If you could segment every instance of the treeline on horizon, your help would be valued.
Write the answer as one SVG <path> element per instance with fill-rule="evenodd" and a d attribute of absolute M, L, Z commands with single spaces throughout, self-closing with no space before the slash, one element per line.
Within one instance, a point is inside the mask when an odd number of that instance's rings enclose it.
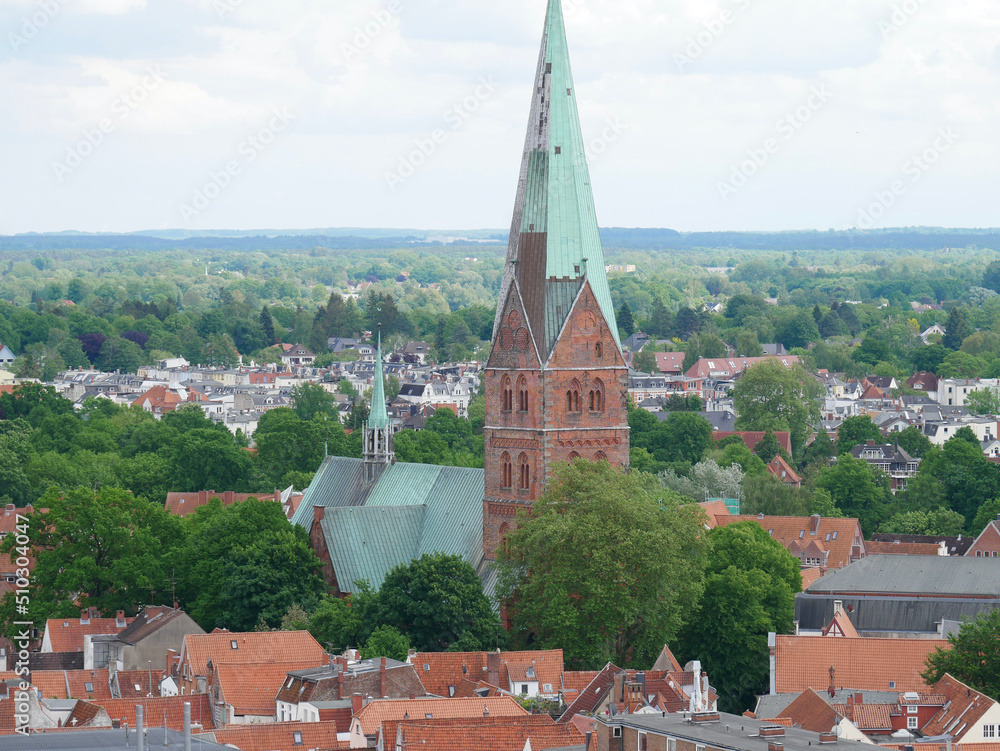
<path fill-rule="evenodd" d="M 781 251 L 808 250 L 934 250 L 974 246 L 1000 248 L 1000 229 L 909 228 L 788 231 L 776 232 L 681 232 L 666 228 L 601 228 L 602 242 L 607 249 L 646 250 L 692 250 L 710 248 Z M 180 249 L 199 250 L 257 251 L 326 249 L 341 250 L 469 246 L 467 239 L 447 243 L 429 239 L 430 233 L 409 233 L 397 235 L 388 230 L 386 236 L 279 233 L 232 235 L 215 233 L 199 236 L 170 238 L 157 233 L 101 234 L 77 233 L 29 233 L 0 237 L 0 251 L 110 250 L 165 251 Z M 507 232 L 498 232 L 481 240 L 481 247 L 492 248 L 507 245 Z M 455 231 L 454 235 L 463 236 L 463 231 Z"/>

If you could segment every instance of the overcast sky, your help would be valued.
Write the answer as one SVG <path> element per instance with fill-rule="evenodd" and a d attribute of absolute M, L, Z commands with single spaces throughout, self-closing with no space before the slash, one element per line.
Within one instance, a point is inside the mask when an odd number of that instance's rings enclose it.
<path fill-rule="evenodd" d="M 332 227 L 503 228 L 509 226 L 546 0 L 0 0 L 0 235 L 26 231 Z M 563 0 L 578 95 L 601 226 L 671 227 L 680 230 L 765 230 L 929 225 L 959 227 L 1000 226 L 1000 1 L 982 0 Z"/>

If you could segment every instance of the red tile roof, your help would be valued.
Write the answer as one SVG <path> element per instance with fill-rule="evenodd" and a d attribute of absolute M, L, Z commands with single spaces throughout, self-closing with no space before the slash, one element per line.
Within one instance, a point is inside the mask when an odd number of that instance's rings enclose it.
<path fill-rule="evenodd" d="M 823 632 L 824 636 L 855 638 L 859 638 L 860 636 L 847 614 L 842 611 L 835 613 L 829 625 Z"/>
<path fill-rule="evenodd" d="M 830 684 L 829 667 L 835 668 L 834 683 L 839 688 L 878 691 L 927 691 L 922 675 L 927 657 L 939 647 L 947 648 L 947 641 L 930 639 L 828 638 L 813 636 L 796 636 L 778 635 L 776 641 L 777 693 L 797 693 L 812 688 L 818 691 L 826 690 Z"/>
<path fill-rule="evenodd" d="M 852 551 L 855 541 L 859 542 L 862 556 L 864 555 L 865 545 L 858 520 L 847 518 L 819 518 L 815 534 L 812 533 L 815 517 L 761 516 L 719 516 L 715 518 L 719 527 L 744 521 L 754 521 L 766 530 L 770 530 L 772 537 L 789 550 L 794 543 L 804 548 L 811 542 L 816 542 L 830 553 L 824 567 L 836 569 L 842 568 L 852 563 Z"/>
<path fill-rule="evenodd" d="M 253 498 L 269 501 L 280 501 L 281 492 L 267 493 L 235 493 L 231 491 L 217 492 L 213 490 L 204 490 L 191 493 L 179 492 L 168 492 L 164 510 L 178 516 L 186 516 L 201 507 L 208 504 L 211 499 L 218 498 L 222 503 L 224 507 Z"/>
<path fill-rule="evenodd" d="M 120 671 L 115 672 L 121 697 L 134 699 L 160 695 L 160 681 L 163 675 L 157 670 Z"/>
<path fill-rule="evenodd" d="M 30 678 L 32 684 L 40 691 L 43 698 L 52 699 L 111 699 L 108 669 L 95 670 L 43 671 L 37 670 L 32 672 Z"/>
<path fill-rule="evenodd" d="M 292 662 L 256 664 L 216 664 L 216 681 L 222 692 L 222 696 L 227 704 L 231 704 L 236 715 L 248 715 L 274 716 L 276 712 L 276 695 L 287 678 L 287 673 L 291 671 L 319 667 L 324 663 L 322 654 L 318 659 L 304 660 Z"/>
<path fill-rule="evenodd" d="M 573 723 L 557 724 L 543 714 L 540 721 L 521 718 L 500 718 L 496 723 L 480 717 L 473 723 L 463 725 L 441 724 L 425 721 L 400 723 L 398 736 L 404 748 L 418 748 L 436 751 L 467 751 L 472 748 L 478 751 L 521 751 L 530 741 L 530 747 L 533 751 L 582 745 L 584 737 Z"/>
<path fill-rule="evenodd" d="M 335 722 L 315 722 L 311 723 L 288 722 L 282 723 L 239 725 L 231 725 L 224 730 L 215 731 L 214 736 L 217 743 L 224 745 L 230 745 L 243 751 L 302 751 L 302 749 L 330 749 L 349 748 L 349 741 L 337 741 L 337 727 Z M 301 734 L 297 739 L 296 733 Z"/>
<path fill-rule="evenodd" d="M 963 736 L 979 723 L 987 712 L 998 704 L 986 695 L 972 689 L 947 673 L 934 687 L 934 691 L 944 695 L 948 701 L 920 731 L 926 736 L 951 735 L 957 743 L 961 743 Z"/>
<path fill-rule="evenodd" d="M 865 546 L 868 555 L 902 555 L 933 556 L 938 555 L 939 545 L 935 543 L 927 543 L 875 541 L 866 541 Z"/>
<path fill-rule="evenodd" d="M 82 624 L 79 618 L 73 619 L 49 619 L 46 623 L 46 633 L 49 638 L 53 652 L 82 652 L 84 644 L 84 635 L 114 635 L 122 631 L 134 619 L 130 618 L 125 619 L 125 625 L 120 625 L 116 618 L 90 618 L 88 623 Z"/>
<path fill-rule="evenodd" d="M 182 663 L 187 663 L 195 675 L 208 676 L 207 662 L 212 659 L 214 665 L 257 664 L 285 662 L 290 659 L 312 661 L 317 665 L 322 663 L 323 647 L 306 631 L 244 632 L 232 632 L 217 630 L 209 634 L 199 635 L 186 635 L 182 649 Z"/>
<path fill-rule="evenodd" d="M 185 702 L 191 702 L 192 724 L 200 724 L 206 731 L 215 729 L 209 696 L 205 694 L 159 698 L 145 699 L 138 701 L 134 699 L 111 699 L 89 702 L 82 700 L 78 701 L 67 722 L 67 726 L 73 726 L 73 718 L 77 719 L 76 727 L 82 727 L 97 716 L 101 707 L 105 710 L 112 721 L 119 720 L 134 728 L 136 724 L 135 712 L 137 704 L 144 707 L 144 723 L 146 727 L 162 727 L 165 719 L 168 728 L 183 732 L 183 707 Z"/>
<path fill-rule="evenodd" d="M 812 732 L 828 732 L 841 721 L 842 717 L 835 708 L 830 705 L 815 691 L 807 688 L 791 704 L 782 711 L 783 717 L 790 719 L 792 724 Z"/>
<path fill-rule="evenodd" d="M 449 696 L 449 687 L 459 685 L 463 680 L 488 681 L 488 652 L 466 652 L 462 653 L 418 653 L 409 659 L 428 693 L 444 697 Z M 506 691 L 513 680 L 518 681 L 536 680 L 542 693 L 558 693 L 564 668 L 562 650 L 501 652 L 497 683 Z M 529 667 L 533 669 L 536 679 L 530 679 L 525 676 Z M 551 691 L 542 689 L 547 684 L 552 686 Z"/>
<path fill-rule="evenodd" d="M 701 378 L 713 377 L 717 375 L 729 378 L 735 377 L 741 374 L 751 367 L 766 361 L 776 361 L 790 368 L 798 364 L 801 359 L 797 356 L 791 355 L 771 356 L 757 357 L 710 358 L 701 358 L 684 374 L 690 377 Z"/>
<path fill-rule="evenodd" d="M 434 699 L 376 700 L 367 704 L 356 714 L 354 719 L 360 726 L 362 733 L 367 736 L 373 736 L 380 731 L 382 723 L 388 721 L 402 721 L 407 714 L 412 718 L 441 719 L 496 717 L 509 717 L 524 716 L 529 714 L 516 700 L 508 696 L 494 698 L 476 699 Z"/>
<path fill-rule="evenodd" d="M 809 567 L 801 570 L 803 582 L 802 586 L 804 591 L 824 574 L 824 569 L 817 567 Z"/>
<path fill-rule="evenodd" d="M 862 703 L 860 704 L 835 705 L 838 712 L 852 721 L 862 732 L 887 731 L 892 731 L 892 723 L 891 716 L 895 714 L 899 715 L 898 704 L 876 704 Z"/>

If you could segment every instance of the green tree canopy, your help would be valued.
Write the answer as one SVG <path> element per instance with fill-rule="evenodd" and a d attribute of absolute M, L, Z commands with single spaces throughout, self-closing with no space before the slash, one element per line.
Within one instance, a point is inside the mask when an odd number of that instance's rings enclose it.
<path fill-rule="evenodd" d="M 992 610 L 969 622 L 963 623 L 959 632 L 948 637 L 949 649 L 939 648 L 928 657 L 927 668 L 923 676 L 928 685 L 932 685 L 948 674 L 969 686 L 995 699 L 1000 699 L 1000 610 Z"/>
<path fill-rule="evenodd" d="M 864 444 L 868 441 L 874 441 L 879 444 L 883 443 L 884 439 L 881 432 L 868 415 L 850 417 L 844 420 L 838 429 L 837 450 L 838 455 L 847 454 L 859 444 Z"/>
<path fill-rule="evenodd" d="M 818 399 L 820 390 L 820 385 L 800 368 L 788 368 L 775 360 L 768 360 L 747 369 L 732 390 L 734 405 L 738 415 L 737 426 L 738 430 L 757 431 L 789 431 L 791 435 L 793 454 L 798 456 L 810 430 L 810 423 L 819 417 Z"/>
<path fill-rule="evenodd" d="M 742 522 L 712 530 L 709 536 L 711 547 L 706 572 L 705 593 L 682 634 L 683 652 L 688 659 L 701 659 L 718 692 L 720 709 L 738 713 L 752 706 L 756 695 L 765 691 L 768 675 L 767 638 L 768 632 L 789 633 L 793 630 L 794 596 L 803 588 L 799 563 L 756 522 Z"/>
<path fill-rule="evenodd" d="M 573 464 L 556 466 L 543 498 L 535 503 L 531 513 L 518 516 L 518 527 L 508 532 L 499 560 L 499 593 L 507 605 L 516 642 L 544 648 L 563 648 L 568 664 L 578 668 L 598 668 L 610 661 L 622 666 L 650 665 L 665 643 L 672 641 L 701 594 L 706 545 L 703 535 L 703 512 L 695 505 L 680 503 L 676 495 L 663 489 L 652 476 L 617 472 L 607 464 L 577 460 Z"/>
<path fill-rule="evenodd" d="M 858 519 L 866 536 L 871 534 L 892 515 L 895 503 L 890 490 L 887 476 L 875 469 L 866 461 L 845 454 L 839 457 L 836 463 L 822 471 L 816 481 L 816 486 L 829 492 L 836 504 L 845 516 Z"/>
<path fill-rule="evenodd" d="M 317 415 L 332 417 L 336 415 L 335 399 L 332 393 L 328 392 L 321 384 L 304 383 L 294 387 L 291 392 L 291 401 L 296 414 L 302 421 L 310 421 Z"/>

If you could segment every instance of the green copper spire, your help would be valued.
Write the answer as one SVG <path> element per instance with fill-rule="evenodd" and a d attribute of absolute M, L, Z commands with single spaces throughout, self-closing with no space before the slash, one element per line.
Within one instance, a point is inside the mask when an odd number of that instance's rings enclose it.
<path fill-rule="evenodd" d="M 508 250 L 507 264 L 500 297 L 502 302 L 515 278 L 519 284 L 534 339 L 544 358 L 551 349 L 568 314 L 573 297 L 587 278 L 613 335 L 618 340 L 617 324 L 605 271 L 605 265 L 568 50 L 561 0 L 549 0 Z"/>
<path fill-rule="evenodd" d="M 376 363 L 368 426 L 372 428 L 385 428 L 390 426 L 390 421 L 387 413 L 384 387 L 382 355 L 381 350 L 381 331 L 379 326 L 377 337 L 377 345 L 375 363 Z"/>

